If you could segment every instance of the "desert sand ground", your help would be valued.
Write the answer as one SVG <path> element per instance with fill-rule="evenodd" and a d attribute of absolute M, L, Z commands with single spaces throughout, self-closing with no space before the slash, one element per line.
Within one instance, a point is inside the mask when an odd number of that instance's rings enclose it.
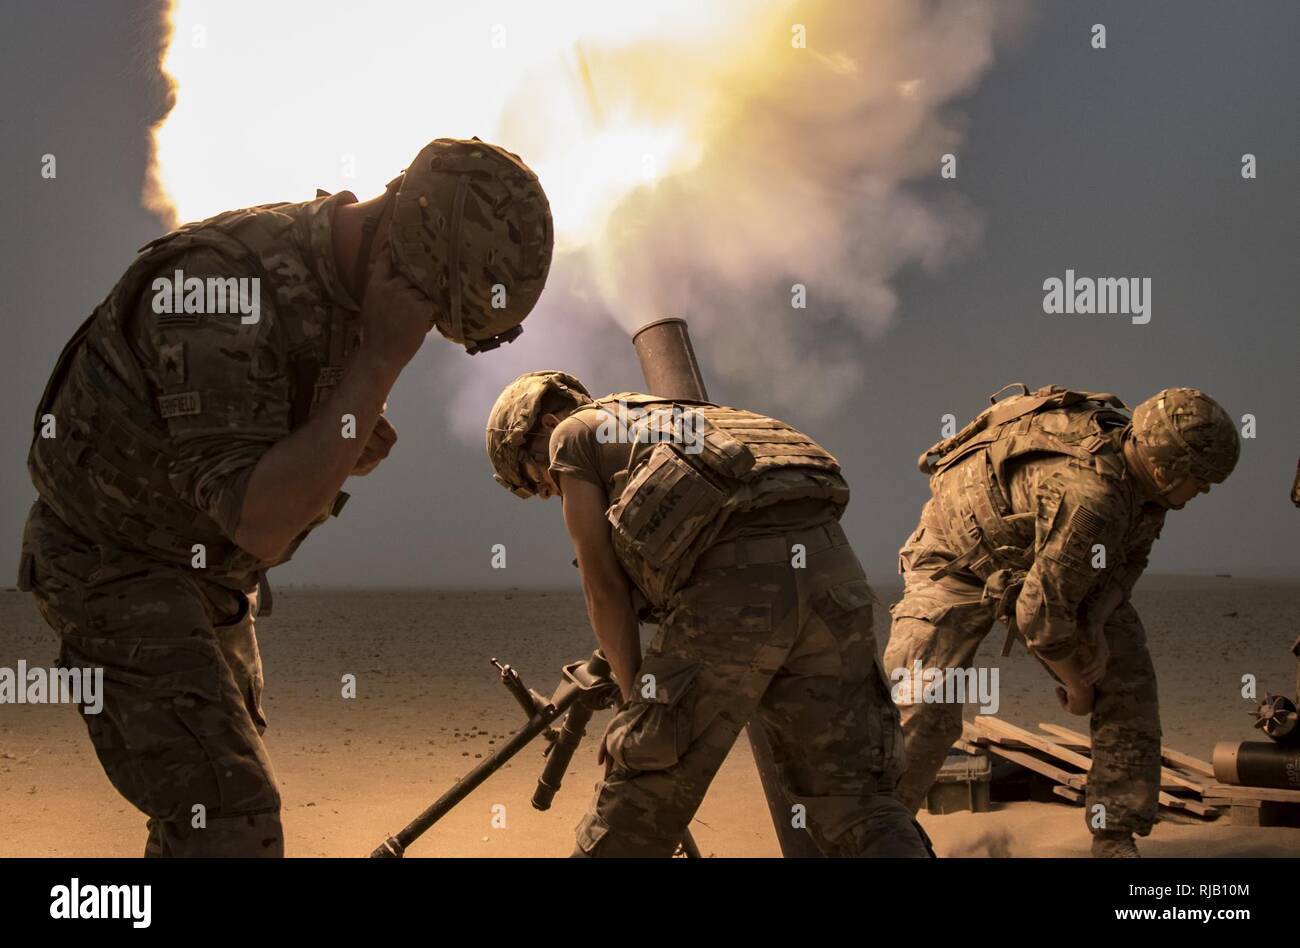
<path fill-rule="evenodd" d="M 268 743 L 282 789 L 288 853 L 295 856 L 365 855 L 489 753 L 521 723 L 521 714 L 488 661 L 494 656 L 517 667 L 529 685 L 549 694 L 563 664 L 586 656 L 594 646 L 577 591 L 453 592 L 278 588 L 274 614 L 259 624 L 267 683 Z M 1225 578 L 1146 577 L 1134 598 L 1145 620 L 1160 680 L 1166 744 L 1208 760 L 1215 740 L 1253 740 L 1240 676 L 1254 673 L 1263 688 L 1290 692 L 1296 673 L 1287 649 L 1296 636 L 1300 584 Z M 144 818 L 116 794 L 98 766 L 77 713 L 66 706 L 0 705 L 0 855 L 134 856 L 144 848 Z M 541 768 L 540 743 L 530 746 L 413 847 L 410 856 L 562 856 L 572 851 L 574 827 L 588 803 L 597 774 L 593 740 L 580 749 L 551 811 L 535 812 L 528 803 Z M 941 856 L 1082 856 L 1089 843 L 1081 810 L 1065 803 L 1009 803 L 988 814 L 922 815 Z M 691 827 L 705 855 L 777 856 L 749 747 L 742 739 L 722 769 Z M 1210 825 L 1159 824 L 1143 848 L 1151 856 L 1300 856 L 1300 829 L 1235 828 L 1224 818 Z M 1087 729 L 1057 706 L 1045 674 L 1022 649 L 1002 660 L 997 629 L 981 650 L 980 661 L 1001 666 L 1002 718 L 1032 729 L 1039 720 Z M 0 592 L 0 667 L 53 662 L 55 643 L 26 593 Z M 356 674 L 359 694 L 353 701 L 341 698 L 341 675 Z M 901 593 L 896 583 L 877 582 L 877 594 L 887 604 Z M 878 645 L 888 636 L 888 613 L 882 605 L 876 612 Z M 505 828 L 492 826 L 496 804 L 505 805 Z M 598 735 L 608 711 L 592 722 Z"/>

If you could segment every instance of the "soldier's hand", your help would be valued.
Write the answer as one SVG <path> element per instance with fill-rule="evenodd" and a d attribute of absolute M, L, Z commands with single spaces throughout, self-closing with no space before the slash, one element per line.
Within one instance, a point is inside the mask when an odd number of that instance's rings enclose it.
<path fill-rule="evenodd" d="M 390 252 L 380 252 L 368 279 L 362 311 L 363 348 L 402 367 L 413 357 L 432 327 L 433 302 L 395 268 Z"/>
<path fill-rule="evenodd" d="M 384 416 L 380 415 L 360 456 L 350 472 L 351 476 L 363 476 L 374 470 L 389 454 L 398 437 L 396 430 Z"/>
<path fill-rule="evenodd" d="M 1095 699 L 1095 688 L 1089 684 L 1085 689 L 1067 689 L 1058 685 L 1056 689 L 1057 697 L 1063 708 L 1072 714 L 1081 716 L 1091 714 Z"/>

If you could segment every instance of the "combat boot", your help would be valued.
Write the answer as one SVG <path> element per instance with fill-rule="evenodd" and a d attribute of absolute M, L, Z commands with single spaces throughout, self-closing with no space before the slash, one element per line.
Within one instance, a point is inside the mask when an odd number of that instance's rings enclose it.
<path fill-rule="evenodd" d="M 1099 831 L 1094 834 L 1091 847 L 1091 855 L 1095 858 L 1141 858 L 1132 835 L 1124 831 Z"/>

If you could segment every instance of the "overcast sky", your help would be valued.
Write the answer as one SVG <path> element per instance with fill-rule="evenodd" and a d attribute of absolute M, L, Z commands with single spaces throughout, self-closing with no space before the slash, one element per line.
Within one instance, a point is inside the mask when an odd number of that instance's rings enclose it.
<path fill-rule="evenodd" d="M 1204 388 L 1236 418 L 1252 413 L 1258 437 L 1245 441 L 1237 473 L 1209 496 L 1172 515 L 1153 558 L 1153 570 L 1277 577 L 1300 575 L 1300 513 L 1288 502 L 1290 484 L 1300 452 L 1300 5 L 1290 2 L 1045 3 L 1016 48 L 1003 51 L 972 95 L 954 105 L 963 119 L 958 180 L 917 183 L 918 193 L 956 189 L 979 215 L 983 233 L 971 254 L 936 273 L 907 269 L 895 285 L 901 318 L 885 335 L 857 346 L 866 384 L 854 397 L 814 422 L 769 401 L 762 363 L 753 365 L 752 385 L 712 386 L 717 400 L 779 415 L 816 436 L 843 461 L 854 499 L 844 522 L 872 579 L 887 580 L 927 493 L 915 456 L 939 436 L 940 417 L 951 412 L 961 423 L 1007 381 L 1112 390 L 1134 405 L 1158 389 L 1179 384 Z M 155 15 L 146 4 L 7 1 L 0 7 L 0 570 L 15 575 L 23 519 L 35 493 L 24 470 L 32 412 L 59 347 L 109 289 L 140 245 L 161 231 L 139 202 L 149 127 L 166 110 L 156 69 Z M 492 483 L 480 442 L 453 435 L 436 381 L 460 351 L 431 340 L 396 387 L 390 413 L 402 440 L 386 465 L 348 488 L 354 496 L 342 518 L 320 529 L 278 575 L 281 583 L 443 585 L 570 584 L 576 581 L 557 503 L 519 502 Z M 1043 281 L 1071 269 L 1081 275 L 1150 277 L 1152 320 L 1144 326 L 1118 316 L 1049 316 L 1043 313 Z M 563 315 L 541 307 L 514 348 L 510 362 L 533 368 L 568 368 L 587 379 L 594 390 L 636 389 L 642 385 L 631 345 L 620 359 L 574 353 L 568 365 L 530 365 L 525 357 L 541 335 L 563 332 Z M 1089 27 L 1101 21 L 1108 29 L 1108 49 L 1093 50 Z M 505 542 L 508 570 L 490 569 L 490 546 Z M 708 339 L 697 346 L 707 375 L 712 351 L 726 340 Z M 1258 179 L 1243 180 L 1241 156 L 1258 156 Z M 41 155 L 59 160 L 57 180 L 42 180 Z"/>

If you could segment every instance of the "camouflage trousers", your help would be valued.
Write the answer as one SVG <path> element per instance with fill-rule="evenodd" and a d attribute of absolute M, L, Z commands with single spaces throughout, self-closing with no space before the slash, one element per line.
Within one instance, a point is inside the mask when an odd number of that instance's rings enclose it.
<path fill-rule="evenodd" d="M 262 670 L 254 628 L 257 598 L 201 579 L 188 571 L 92 543 L 75 534 L 43 502 L 35 504 L 24 533 L 22 584 L 34 593 L 42 616 L 61 638 L 60 666 L 104 669 L 103 708 L 96 714 L 81 712 L 94 748 L 110 782 L 125 798 L 149 817 L 146 856 L 283 856 L 279 795 L 262 737 L 267 722 L 261 708 Z"/>
<path fill-rule="evenodd" d="M 1096 685 L 1096 700 L 1090 720 L 1093 762 L 1087 779 L 1085 817 L 1091 831 L 1108 830 L 1148 835 L 1155 820 L 1158 805 L 1161 736 L 1156 679 L 1142 624 L 1133 606 L 1127 602 L 1113 612 L 1104 628 L 1111 654 L 1103 679 Z M 918 661 L 923 669 L 962 669 L 972 667 L 978 647 L 995 622 L 996 600 L 983 598 L 984 581 L 968 572 L 956 572 L 936 581 L 930 575 L 957 557 L 948 549 L 933 503 L 927 503 L 918 527 L 900 553 L 900 567 L 905 583 L 904 597 L 892 608 L 892 628 L 883 661 L 892 676 L 899 669 L 910 672 Z M 907 767 L 897 794 L 914 813 L 922 804 L 949 750 L 962 733 L 962 710 L 960 704 L 915 702 L 901 707 Z"/>
<path fill-rule="evenodd" d="M 780 780 L 814 842 L 827 856 L 929 856 L 928 845 L 910 813 L 891 795 L 901 773 L 899 719 L 876 656 L 871 614 L 873 597 L 860 565 L 834 521 L 817 529 L 824 548 L 818 552 L 807 532 L 763 539 L 778 561 L 755 562 L 740 550 L 765 545 L 750 538 L 714 547 L 672 601 L 639 670 L 636 695 L 613 719 L 606 735 L 610 761 L 588 813 L 579 826 L 575 856 L 623 857 L 668 856 L 674 852 L 717 771 L 745 725 L 763 728 L 771 743 Z M 809 554 L 804 568 L 791 567 L 790 548 L 803 541 Z M 708 568 L 722 558 L 732 565 Z"/>

